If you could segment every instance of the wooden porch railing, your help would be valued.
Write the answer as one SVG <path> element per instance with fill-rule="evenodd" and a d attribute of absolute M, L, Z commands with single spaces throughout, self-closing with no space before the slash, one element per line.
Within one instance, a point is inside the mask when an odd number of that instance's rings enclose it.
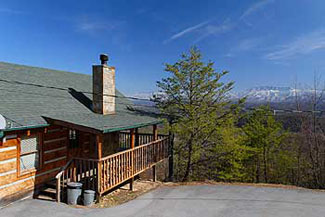
<path fill-rule="evenodd" d="M 131 146 L 131 134 L 128 132 L 120 132 L 119 135 L 120 148 L 123 150 L 129 149 Z M 154 136 L 153 134 L 145 133 L 140 133 L 136 135 L 138 135 L 138 138 L 135 138 L 137 142 L 136 146 L 137 146 L 150 143 L 150 142 L 154 141 Z M 163 135 L 159 134 L 158 136 L 158 140 L 161 139 L 167 138 L 169 136 L 167 135 Z"/>
<path fill-rule="evenodd" d="M 101 194 L 128 180 L 138 174 L 151 167 L 158 162 L 168 157 L 168 147 L 169 139 L 165 138 L 143 145 L 121 152 L 111 155 L 100 160 L 99 162 L 101 170 L 101 178 L 99 181 L 100 183 L 98 191 Z"/>
<path fill-rule="evenodd" d="M 160 136 L 160 139 L 148 143 L 143 145 L 138 146 L 133 149 L 129 149 L 106 157 L 101 159 L 89 159 L 75 158 L 69 161 L 56 176 L 57 184 L 57 201 L 60 202 L 65 196 L 65 192 L 66 184 L 71 181 L 83 183 L 83 188 L 93 190 L 100 195 L 109 190 L 121 184 L 147 169 L 148 169 L 160 161 L 168 157 L 169 137 L 163 136 L 165 137 Z"/>

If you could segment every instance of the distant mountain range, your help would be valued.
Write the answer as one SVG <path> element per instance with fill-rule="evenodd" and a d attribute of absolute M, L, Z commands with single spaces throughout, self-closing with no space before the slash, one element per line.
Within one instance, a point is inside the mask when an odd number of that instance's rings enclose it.
<path fill-rule="evenodd" d="M 232 98 L 236 99 L 244 97 L 247 97 L 247 102 L 264 103 L 268 103 L 266 102 L 275 103 L 291 103 L 296 101 L 296 100 L 298 96 L 299 101 L 302 102 L 309 102 L 314 91 L 310 89 L 297 89 L 289 87 L 284 87 L 264 86 L 260 86 L 262 87 L 257 87 L 253 88 L 240 92 L 232 92 L 231 95 Z M 320 93 L 321 92 L 316 93 L 319 95 Z"/>
<path fill-rule="evenodd" d="M 298 96 L 300 103 L 307 103 L 311 101 L 311 98 L 314 91 L 310 89 L 296 89 L 289 87 L 262 86 L 259 87 L 255 87 L 244 91 L 236 92 L 234 91 L 230 93 L 230 99 L 236 100 L 240 98 L 247 97 L 247 103 L 252 104 L 261 104 L 265 103 L 278 104 L 278 103 L 283 104 L 288 104 L 286 103 L 293 104 L 296 100 L 296 96 Z M 132 95 L 132 97 L 144 99 L 145 100 L 133 100 L 138 104 L 152 104 L 146 100 L 150 99 L 155 92 L 147 92 L 145 93 L 139 93 Z M 319 90 L 318 97 L 321 93 Z M 322 102 L 324 103 L 325 101 L 323 98 Z"/>

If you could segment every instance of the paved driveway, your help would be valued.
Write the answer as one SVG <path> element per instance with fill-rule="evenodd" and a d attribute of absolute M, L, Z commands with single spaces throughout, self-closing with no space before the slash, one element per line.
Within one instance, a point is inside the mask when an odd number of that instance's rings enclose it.
<path fill-rule="evenodd" d="M 325 192 L 321 192 L 305 190 L 293 190 L 277 188 L 225 185 L 201 185 L 199 186 L 191 186 L 163 187 L 142 196 L 135 200 L 114 208 L 100 209 L 81 209 L 71 208 L 63 204 L 29 199 L 16 203 L 4 209 L 0 210 L 0 217 L 20 217 L 24 216 L 33 217 L 54 217 L 77 216 L 106 217 L 112 216 L 117 217 L 124 217 L 128 216 L 137 217 L 160 217 L 164 216 L 173 217 L 186 217 L 190 216 L 201 217 L 213 216 L 232 217 L 249 217 L 260 216 L 284 217 L 288 217 L 292 216 L 297 217 L 325 217 Z"/>

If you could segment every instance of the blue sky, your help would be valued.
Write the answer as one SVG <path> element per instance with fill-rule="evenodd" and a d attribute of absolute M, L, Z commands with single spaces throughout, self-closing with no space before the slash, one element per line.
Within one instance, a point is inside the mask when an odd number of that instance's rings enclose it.
<path fill-rule="evenodd" d="M 98 58 L 99 53 L 108 53 L 110 57 L 110 65 L 116 66 L 117 87 L 126 94 L 156 91 L 156 81 L 167 75 L 164 71 L 164 63 L 173 63 L 179 58 L 180 54 L 194 45 L 200 48 L 206 60 L 214 60 L 217 71 L 229 70 L 230 74 L 227 79 L 235 81 L 237 90 L 263 85 L 292 86 L 296 79 L 301 83 L 306 84 L 312 81 L 314 72 L 325 75 L 325 0 L 234 0 L 196 1 L 192 0 L 176 1 L 136 0 L 132 1 L 114 0 L 93 1 L 87 0 L 26 1 L 2 0 L 0 4 L 0 61 L 30 65 L 91 74 L 91 64 L 99 63 Z"/>

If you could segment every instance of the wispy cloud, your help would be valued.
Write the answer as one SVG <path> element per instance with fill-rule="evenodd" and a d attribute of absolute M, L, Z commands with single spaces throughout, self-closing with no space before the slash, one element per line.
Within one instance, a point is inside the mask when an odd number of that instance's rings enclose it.
<path fill-rule="evenodd" d="M 193 42 L 196 43 L 211 35 L 215 35 L 227 32 L 231 30 L 234 26 L 234 23 L 233 23 L 229 21 L 231 20 L 227 19 L 222 23 L 220 24 L 216 23 L 215 19 L 210 19 L 206 21 L 205 21 L 193 26 L 187 28 L 175 34 L 168 39 L 163 42 L 167 43 L 179 38 L 183 37 L 185 35 L 190 33 L 195 34 L 196 38 L 197 39 Z"/>
<path fill-rule="evenodd" d="M 242 15 L 234 19 L 234 21 L 230 21 L 230 18 L 225 19 L 221 24 L 216 22 L 216 19 L 211 19 L 194 25 L 186 28 L 173 35 L 169 38 L 163 42 L 165 44 L 172 41 L 176 39 L 178 39 L 188 34 L 196 34 L 197 39 L 193 43 L 197 43 L 211 35 L 216 35 L 228 32 L 234 29 L 235 26 L 239 25 L 239 21 L 243 21 L 247 24 L 251 25 L 245 19 L 245 18 L 254 13 L 265 8 L 268 4 L 272 3 L 276 0 L 261 0 L 252 5 L 246 10 L 242 13 Z"/>
<path fill-rule="evenodd" d="M 207 20 L 207 21 L 202 22 L 198 24 L 191 26 L 173 35 L 167 40 L 164 41 L 164 43 L 167 43 L 171 41 L 181 37 L 187 34 L 197 30 L 206 25 L 210 22 L 211 22 L 211 20 Z"/>
<path fill-rule="evenodd" d="M 256 38 L 247 38 L 240 41 L 239 42 L 236 46 L 232 47 L 229 52 L 224 56 L 226 57 L 233 57 L 240 52 L 245 52 L 258 49 L 258 48 L 264 40 L 264 38 L 260 38 L 254 37 Z"/>
<path fill-rule="evenodd" d="M 263 40 L 262 38 L 246 38 L 248 39 L 244 39 L 240 41 L 238 47 L 236 48 L 240 51 L 247 51 L 255 48 L 261 44 Z"/>
<path fill-rule="evenodd" d="M 269 60 L 281 60 L 295 57 L 299 55 L 309 54 L 310 53 L 316 50 L 325 49 L 325 29 L 321 29 L 305 35 L 300 37 L 296 39 L 292 42 L 285 45 L 280 46 L 279 49 L 276 50 L 265 55 L 265 58 Z"/>
<path fill-rule="evenodd" d="M 246 10 L 243 13 L 240 17 L 240 20 L 243 20 L 244 19 L 250 15 L 258 11 L 263 9 L 269 4 L 274 2 L 274 0 L 262 0 L 260 1 L 259 1 L 252 5 Z"/>
<path fill-rule="evenodd" d="M 26 12 L 21 11 L 8 8 L 0 8 L 0 15 L 1 13 L 14 14 L 26 14 Z"/>
<path fill-rule="evenodd" d="M 100 23 L 96 22 L 90 22 L 86 21 L 88 22 L 83 22 L 79 23 L 77 27 L 79 30 L 88 32 L 89 31 L 105 30 L 109 30 L 115 27 L 109 24 Z"/>
<path fill-rule="evenodd" d="M 226 19 L 223 23 L 218 25 L 216 24 L 212 25 L 214 24 L 207 25 L 203 28 L 201 34 L 194 42 L 195 43 L 197 43 L 209 36 L 213 35 L 217 36 L 216 35 L 228 32 L 232 30 L 235 26 L 236 24 L 230 21 L 230 19 Z"/>
<path fill-rule="evenodd" d="M 91 19 L 88 17 L 84 17 L 80 19 L 76 19 L 75 24 L 76 31 L 92 34 L 98 33 L 100 31 L 109 31 L 114 29 L 120 25 L 122 24 L 122 22 L 112 21 L 106 21 L 100 20 L 100 21 L 92 19 Z"/>

